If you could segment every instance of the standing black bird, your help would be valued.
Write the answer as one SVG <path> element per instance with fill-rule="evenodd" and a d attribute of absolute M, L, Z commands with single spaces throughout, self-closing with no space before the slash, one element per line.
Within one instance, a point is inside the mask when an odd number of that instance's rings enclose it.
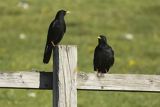
<path fill-rule="evenodd" d="M 107 40 L 105 36 L 101 35 L 98 37 L 98 44 L 96 48 L 95 49 L 94 54 L 94 58 L 93 62 L 94 66 L 94 71 L 98 71 L 97 76 L 103 76 L 104 73 L 108 72 L 110 68 L 114 63 L 114 52 L 111 47 L 107 44 Z"/>
<path fill-rule="evenodd" d="M 46 44 L 44 54 L 43 63 L 47 64 L 49 62 L 51 55 L 53 47 L 59 43 L 63 37 L 63 36 L 66 31 L 66 26 L 64 18 L 64 15 L 65 17 L 66 13 L 69 13 L 69 11 L 61 10 L 59 10 L 56 15 L 55 18 L 51 23 L 49 27 L 48 32 Z"/>

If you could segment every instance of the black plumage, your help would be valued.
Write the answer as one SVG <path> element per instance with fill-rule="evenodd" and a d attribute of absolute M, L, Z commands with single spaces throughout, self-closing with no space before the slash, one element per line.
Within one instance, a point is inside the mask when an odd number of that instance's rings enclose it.
<path fill-rule="evenodd" d="M 93 62 L 94 66 L 94 71 L 98 71 L 98 74 L 97 75 L 101 74 L 99 75 L 101 75 L 109 71 L 110 67 L 114 64 L 114 52 L 112 48 L 107 44 L 107 40 L 105 36 L 101 35 L 98 37 L 98 44 L 96 48 L 95 49 L 94 54 L 94 58 Z"/>
<path fill-rule="evenodd" d="M 53 48 L 53 47 L 59 43 L 62 39 L 64 34 L 66 31 L 66 26 L 65 22 L 64 17 L 68 11 L 63 10 L 59 10 L 56 15 L 55 18 L 51 23 L 49 27 L 48 32 L 46 44 L 44 54 L 43 63 L 47 64 L 49 62 Z"/>

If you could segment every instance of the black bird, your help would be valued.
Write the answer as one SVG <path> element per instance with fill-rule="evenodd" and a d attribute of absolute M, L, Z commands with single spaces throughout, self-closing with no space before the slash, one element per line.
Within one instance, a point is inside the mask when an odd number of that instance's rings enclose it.
<path fill-rule="evenodd" d="M 65 22 L 64 17 L 66 14 L 67 13 L 69 13 L 69 11 L 61 10 L 59 10 L 56 15 L 55 18 L 51 23 L 49 27 L 48 32 L 46 44 L 44 54 L 43 63 L 47 64 L 49 62 L 51 55 L 53 47 L 54 47 L 60 42 L 63 37 L 63 36 L 66 31 L 66 26 Z"/>
<path fill-rule="evenodd" d="M 94 71 L 98 71 L 97 76 L 103 76 L 103 74 L 108 72 L 110 68 L 114 63 L 114 52 L 111 47 L 111 45 L 110 47 L 107 43 L 107 40 L 105 36 L 104 35 L 100 35 L 98 38 L 98 44 L 96 48 L 95 49 L 94 54 L 94 58 L 93 62 L 94 66 Z"/>

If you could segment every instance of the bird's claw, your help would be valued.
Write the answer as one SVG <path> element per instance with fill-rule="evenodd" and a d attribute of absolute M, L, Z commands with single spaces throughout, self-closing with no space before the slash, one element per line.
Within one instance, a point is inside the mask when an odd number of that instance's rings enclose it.
<path fill-rule="evenodd" d="M 98 71 L 97 76 L 98 77 L 104 77 L 104 73 L 99 73 Z"/>
<path fill-rule="evenodd" d="M 52 40 L 51 43 L 53 46 L 54 48 L 56 46 L 53 42 Z"/>

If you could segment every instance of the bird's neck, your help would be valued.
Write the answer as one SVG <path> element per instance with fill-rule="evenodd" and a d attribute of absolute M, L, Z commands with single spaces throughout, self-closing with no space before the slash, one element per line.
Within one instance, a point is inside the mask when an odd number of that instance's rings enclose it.
<path fill-rule="evenodd" d="M 97 45 L 101 48 L 108 47 L 108 44 L 106 42 L 102 42 Z"/>
<path fill-rule="evenodd" d="M 60 15 L 56 15 L 55 19 L 59 19 L 64 20 L 64 15 L 62 14 L 58 14 Z"/>
<path fill-rule="evenodd" d="M 98 44 L 101 45 L 105 45 L 108 44 L 104 41 L 100 41 L 99 39 Z"/>

